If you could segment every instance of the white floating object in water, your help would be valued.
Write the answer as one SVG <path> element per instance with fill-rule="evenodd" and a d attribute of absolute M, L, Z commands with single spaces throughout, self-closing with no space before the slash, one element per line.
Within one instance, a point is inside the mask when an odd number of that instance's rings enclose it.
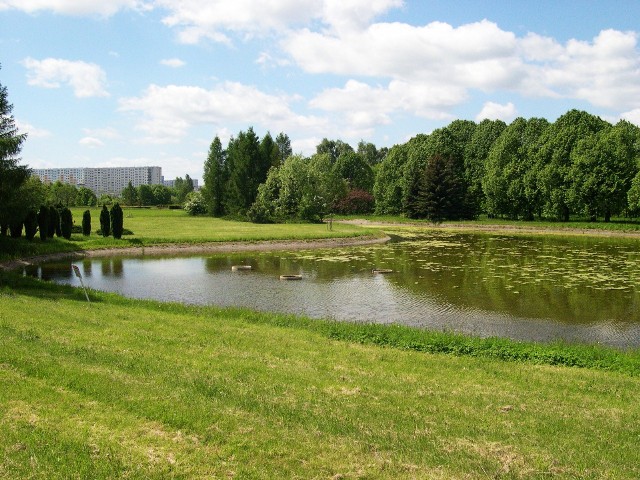
<path fill-rule="evenodd" d="M 232 267 L 232 271 L 248 271 L 252 269 L 252 266 L 250 265 L 235 265 L 233 266 Z"/>
<path fill-rule="evenodd" d="M 280 275 L 280 280 L 300 280 L 302 279 L 302 275 Z"/>
<path fill-rule="evenodd" d="M 391 273 L 394 271 L 391 269 L 372 269 L 372 273 L 375 274 L 380 274 Z"/>

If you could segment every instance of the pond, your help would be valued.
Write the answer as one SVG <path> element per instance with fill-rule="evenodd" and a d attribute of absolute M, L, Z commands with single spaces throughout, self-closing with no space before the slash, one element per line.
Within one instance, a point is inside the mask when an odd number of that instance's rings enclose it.
<path fill-rule="evenodd" d="M 147 257 L 86 259 L 76 262 L 88 287 L 133 297 L 197 304 L 247 307 L 258 310 L 303 314 L 313 317 L 358 322 L 392 323 L 485 336 L 499 336 L 519 340 L 550 341 L 562 339 L 571 342 L 596 343 L 625 348 L 640 346 L 640 241 L 622 239 L 531 237 L 408 230 L 394 232 L 392 241 L 384 245 L 336 249 L 281 252 L 259 252 L 202 256 Z M 72 285 L 80 285 L 68 261 L 28 267 L 25 274 Z M 302 275 L 302 281 L 282 281 L 279 275 Z M 251 270 L 232 271 L 232 265 L 251 265 Z M 373 273 L 372 269 L 390 269 L 391 273 Z"/>

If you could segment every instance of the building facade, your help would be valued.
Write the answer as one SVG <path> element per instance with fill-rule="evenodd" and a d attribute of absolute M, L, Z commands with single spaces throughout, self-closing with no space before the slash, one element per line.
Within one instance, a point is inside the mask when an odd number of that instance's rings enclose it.
<path fill-rule="evenodd" d="M 130 181 L 133 186 L 162 184 L 162 171 L 160 166 L 143 167 L 77 168 L 32 169 L 32 175 L 39 177 L 43 183 L 53 183 L 57 181 L 68 184 L 89 188 L 98 196 L 102 194 L 119 195 Z"/>

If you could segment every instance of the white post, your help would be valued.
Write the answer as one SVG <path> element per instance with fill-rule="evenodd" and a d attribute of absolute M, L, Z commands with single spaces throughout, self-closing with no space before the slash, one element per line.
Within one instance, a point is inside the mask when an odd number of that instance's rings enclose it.
<path fill-rule="evenodd" d="M 85 294 L 88 303 L 90 303 L 90 300 L 82 279 L 82 277 L 78 266 L 76 265 L 72 265 L 72 267 L 77 278 L 79 279 Z"/>

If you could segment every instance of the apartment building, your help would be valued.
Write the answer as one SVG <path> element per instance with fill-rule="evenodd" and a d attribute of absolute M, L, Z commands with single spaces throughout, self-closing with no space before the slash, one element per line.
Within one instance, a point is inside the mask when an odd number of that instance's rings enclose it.
<path fill-rule="evenodd" d="M 59 181 L 63 183 L 75 185 L 79 187 L 83 186 L 90 189 L 97 195 L 106 194 L 119 195 L 129 182 L 135 187 L 145 184 L 147 185 L 162 184 L 162 167 L 152 166 L 150 167 L 125 167 L 103 168 L 91 168 L 87 167 L 75 168 L 32 169 L 32 175 L 37 176 L 45 183 L 52 183 Z"/>

